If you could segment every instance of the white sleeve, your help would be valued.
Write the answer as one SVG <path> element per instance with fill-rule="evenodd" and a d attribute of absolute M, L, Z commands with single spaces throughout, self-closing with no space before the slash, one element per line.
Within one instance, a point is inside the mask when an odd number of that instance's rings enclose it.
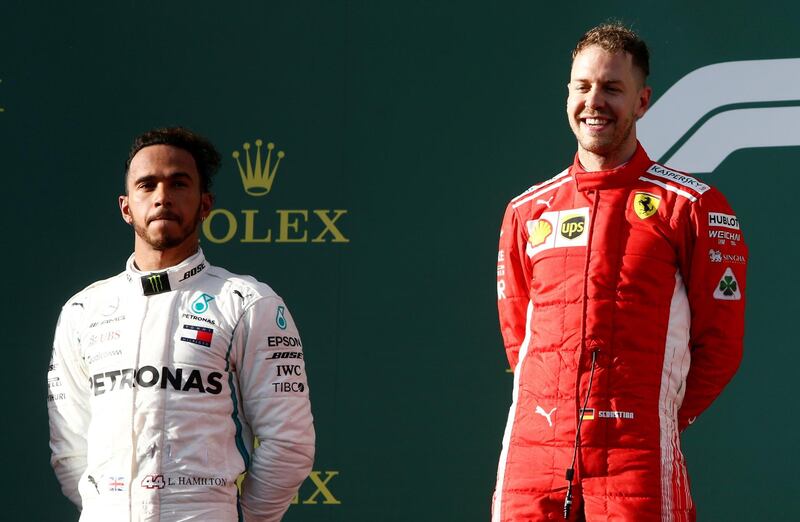
<path fill-rule="evenodd" d="M 50 432 L 51 464 L 60 483 L 64 494 L 80 509 L 81 500 L 78 488 L 79 479 L 86 469 L 87 437 L 90 418 L 89 405 L 89 379 L 80 356 L 80 344 L 74 329 L 74 320 L 83 305 L 76 303 L 68 304 L 62 310 L 57 324 L 51 360 L 48 373 L 48 395 L 47 400 Z"/>
<path fill-rule="evenodd" d="M 302 344 L 295 324 L 283 301 L 277 297 L 266 297 L 258 300 L 246 310 L 237 337 L 237 366 L 244 416 L 261 444 L 254 450 L 248 472 L 242 486 L 241 502 L 245 521 L 271 522 L 280 520 L 300 486 L 311 470 L 314 456 L 315 435 L 310 405 Z"/>

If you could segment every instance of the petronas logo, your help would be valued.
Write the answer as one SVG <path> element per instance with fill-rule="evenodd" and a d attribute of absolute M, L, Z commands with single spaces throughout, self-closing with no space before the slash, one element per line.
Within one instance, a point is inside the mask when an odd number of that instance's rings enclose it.
<path fill-rule="evenodd" d="M 285 318 L 285 306 L 278 306 L 277 310 L 276 319 L 276 323 L 279 328 L 283 330 L 287 329 L 287 322 Z"/>
<path fill-rule="evenodd" d="M 266 159 L 262 160 L 262 146 L 264 142 L 260 139 L 255 140 L 256 151 L 255 158 L 250 157 L 251 144 L 247 142 L 243 144 L 245 164 L 243 165 L 240 159 L 240 151 L 234 151 L 231 156 L 236 160 L 241 179 L 245 192 L 249 195 L 258 197 L 266 195 L 270 192 L 281 161 L 285 156 L 284 151 L 278 151 L 273 159 L 274 143 L 267 143 Z"/>
<path fill-rule="evenodd" d="M 208 303 L 213 300 L 214 300 L 214 296 L 204 293 L 197 298 L 193 301 L 191 305 L 191 309 L 194 313 L 201 314 L 207 311 L 209 307 Z"/>

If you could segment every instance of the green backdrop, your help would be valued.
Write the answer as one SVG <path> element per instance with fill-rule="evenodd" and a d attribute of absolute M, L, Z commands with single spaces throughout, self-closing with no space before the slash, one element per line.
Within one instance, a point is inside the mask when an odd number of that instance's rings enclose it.
<path fill-rule="evenodd" d="M 699 67 L 722 62 L 800 57 L 796 4 L 776 8 L 750 2 L 543 4 L 532 2 L 359 1 L 330 0 L 250 3 L 129 0 L 92 5 L 11 1 L 0 6 L 0 166 L 4 188 L 3 245 L 5 348 L 2 496 L 11 520 L 76 520 L 78 515 L 61 493 L 49 466 L 45 375 L 56 318 L 63 301 L 87 284 L 121 271 L 133 245 L 130 229 L 117 216 L 123 164 L 132 136 L 156 125 L 184 124 L 212 138 L 224 155 L 224 164 L 215 182 L 218 209 L 202 246 L 212 263 L 268 281 L 287 301 L 304 337 L 318 438 L 314 480 L 307 480 L 287 521 L 486 521 L 512 385 L 497 326 L 495 303 L 496 239 L 505 202 L 532 184 L 554 175 L 571 161 L 575 145 L 564 115 L 570 49 L 585 29 L 612 16 L 632 24 L 651 45 L 655 104 L 668 88 Z M 786 520 L 799 489 L 794 380 L 800 357 L 790 326 L 797 317 L 795 196 L 789 184 L 800 156 L 800 130 L 781 146 L 744 147 L 703 177 L 722 189 L 738 213 L 751 250 L 746 348 L 743 366 L 726 392 L 683 437 L 700 520 Z M 246 194 L 232 153 L 245 160 L 243 145 L 259 139 L 284 153 L 267 196 Z M 769 85 L 800 83 L 799 67 L 789 64 Z M 736 81 L 700 85 L 702 92 L 722 100 Z M 797 109 L 800 98 L 789 93 L 767 107 Z M 321 214 L 332 220 L 339 235 L 326 230 Z"/>

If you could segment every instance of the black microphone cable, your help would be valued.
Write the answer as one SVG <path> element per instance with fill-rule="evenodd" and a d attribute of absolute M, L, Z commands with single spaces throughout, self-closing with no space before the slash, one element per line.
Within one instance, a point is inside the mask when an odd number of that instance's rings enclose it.
<path fill-rule="evenodd" d="M 588 385 L 583 405 L 579 412 L 577 427 L 572 459 L 570 467 L 566 471 L 565 478 L 568 482 L 568 486 L 565 499 L 563 511 L 564 519 L 568 519 L 573 501 L 572 492 L 573 481 L 574 475 L 574 471 L 580 439 L 580 434 L 584 413 L 588 404 L 592 386 L 596 360 L 598 350 L 592 350 L 592 360 Z"/>

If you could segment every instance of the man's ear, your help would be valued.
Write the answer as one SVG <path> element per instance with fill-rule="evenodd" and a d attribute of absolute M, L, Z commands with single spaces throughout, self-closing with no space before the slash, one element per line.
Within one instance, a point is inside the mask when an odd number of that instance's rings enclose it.
<path fill-rule="evenodd" d="M 214 195 L 210 192 L 203 192 L 201 196 L 200 215 L 202 220 L 206 219 L 211 211 L 214 201 Z"/>
<path fill-rule="evenodd" d="M 636 118 L 639 119 L 644 116 L 644 115 L 649 108 L 652 92 L 652 88 L 646 85 L 639 91 L 639 106 L 636 112 Z"/>
<path fill-rule="evenodd" d="M 119 195 L 118 202 L 122 218 L 127 224 L 132 225 L 133 223 L 133 218 L 131 214 L 130 209 L 128 202 L 128 195 Z"/>

